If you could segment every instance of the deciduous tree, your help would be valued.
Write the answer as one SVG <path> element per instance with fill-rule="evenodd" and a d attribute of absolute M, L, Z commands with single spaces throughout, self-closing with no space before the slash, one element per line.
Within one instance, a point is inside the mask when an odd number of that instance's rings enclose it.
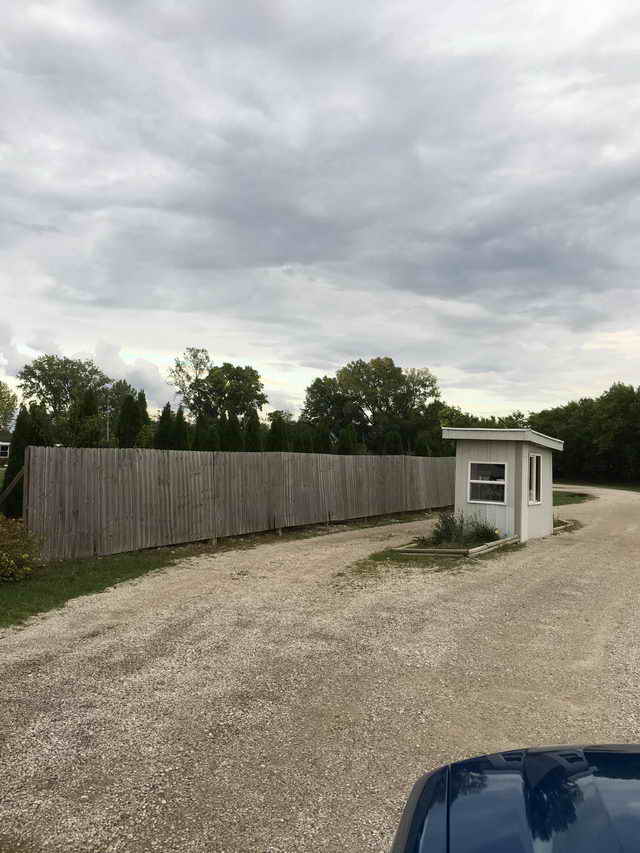
<path fill-rule="evenodd" d="M 213 365 L 208 352 L 205 348 L 188 347 L 182 356 L 176 358 L 173 367 L 169 371 L 169 377 L 171 382 L 176 388 L 182 399 L 184 405 L 193 415 L 204 414 L 212 414 L 208 412 L 202 412 L 202 406 L 200 400 L 202 382 L 206 379 Z"/>
<path fill-rule="evenodd" d="M 0 430 L 6 431 L 10 430 L 13 423 L 17 407 L 17 396 L 6 382 L 0 381 Z"/>
<path fill-rule="evenodd" d="M 169 373 L 170 379 L 175 386 L 185 405 L 194 416 L 201 415 L 212 417 L 234 414 L 239 418 L 244 417 L 253 408 L 259 410 L 268 402 L 259 374 L 253 367 L 236 365 L 226 362 L 221 365 L 214 365 L 206 349 L 188 348 L 182 357 L 176 359 L 174 366 Z"/>
<path fill-rule="evenodd" d="M 397 431 L 407 450 L 414 448 L 417 433 L 422 430 L 439 431 L 439 423 L 434 419 L 432 407 L 439 397 L 437 380 L 427 368 L 402 369 L 389 356 L 366 360 L 360 359 L 350 362 L 338 371 L 335 378 L 325 376 L 317 379 L 308 387 L 301 417 L 319 427 L 326 427 L 340 441 L 340 435 L 347 426 L 352 425 L 356 438 L 356 449 L 364 442 L 372 453 L 385 452 L 386 434 L 390 429 Z"/>
<path fill-rule="evenodd" d="M 33 360 L 18 373 L 19 387 L 25 400 L 37 402 L 56 418 L 67 413 L 73 402 L 81 398 L 85 391 L 93 391 L 98 397 L 106 394 L 107 387 L 111 381 L 90 359 L 72 359 L 55 355 L 43 355 Z"/>
<path fill-rule="evenodd" d="M 313 381 L 306 391 L 305 403 L 301 413 L 301 418 L 337 436 L 340 430 L 348 424 L 355 424 L 362 432 L 366 427 L 366 422 L 353 395 L 349 393 L 341 386 L 336 378 L 324 376 Z"/>

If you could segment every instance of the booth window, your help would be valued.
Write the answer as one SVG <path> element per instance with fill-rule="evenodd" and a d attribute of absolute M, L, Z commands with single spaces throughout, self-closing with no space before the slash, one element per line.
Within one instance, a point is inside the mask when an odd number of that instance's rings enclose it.
<path fill-rule="evenodd" d="M 537 504 L 541 503 L 541 454 L 529 454 L 529 477 L 528 496 L 529 504 Z"/>
<path fill-rule="evenodd" d="M 506 463 L 492 462 L 469 462 L 468 502 L 478 503 L 506 504 Z"/>

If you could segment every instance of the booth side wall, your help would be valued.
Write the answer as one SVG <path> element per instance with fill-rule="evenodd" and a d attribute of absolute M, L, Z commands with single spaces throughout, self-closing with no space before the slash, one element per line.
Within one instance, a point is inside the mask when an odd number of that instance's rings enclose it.
<path fill-rule="evenodd" d="M 527 453 L 536 453 L 541 455 L 541 496 L 542 500 L 540 504 L 528 506 L 528 538 L 537 538 L 553 534 L 553 493 L 552 450 L 528 444 Z M 526 479 L 522 482 L 524 487 L 528 492 L 528 483 Z"/>
<path fill-rule="evenodd" d="M 455 488 L 456 500 L 455 509 L 456 513 L 462 512 L 466 518 L 477 518 L 490 524 L 506 535 L 515 535 L 515 514 L 516 454 L 517 442 L 507 441 L 457 440 L 456 461 L 456 481 Z M 506 505 L 474 503 L 467 502 L 469 462 L 493 462 L 506 463 L 507 467 L 506 480 L 507 484 L 506 495 Z"/>
<path fill-rule="evenodd" d="M 456 459 L 455 512 L 464 514 L 465 518 L 477 518 L 490 524 L 506 536 L 520 535 L 523 541 L 550 535 L 553 529 L 552 480 L 552 451 L 526 442 L 470 440 L 457 439 Z M 486 504 L 467 501 L 470 462 L 485 462 L 506 463 L 506 505 Z M 528 469 L 530 453 L 540 454 L 541 458 L 541 504 L 528 505 Z"/>

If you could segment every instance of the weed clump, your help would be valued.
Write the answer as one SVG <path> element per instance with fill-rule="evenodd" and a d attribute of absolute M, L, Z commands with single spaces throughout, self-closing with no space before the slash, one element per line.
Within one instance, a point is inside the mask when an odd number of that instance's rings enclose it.
<path fill-rule="evenodd" d="M 439 514 L 438 520 L 433 530 L 431 537 L 419 539 L 418 544 L 423 546 L 436 545 L 451 545 L 468 546 L 476 544 L 483 544 L 501 539 L 500 531 L 479 518 L 465 518 L 462 512 L 457 514 L 450 511 L 446 511 Z"/>
<path fill-rule="evenodd" d="M 20 519 L 0 517 L 0 582 L 18 582 L 29 576 L 34 566 L 38 561 L 37 549 L 33 540 L 28 534 L 24 525 Z"/>

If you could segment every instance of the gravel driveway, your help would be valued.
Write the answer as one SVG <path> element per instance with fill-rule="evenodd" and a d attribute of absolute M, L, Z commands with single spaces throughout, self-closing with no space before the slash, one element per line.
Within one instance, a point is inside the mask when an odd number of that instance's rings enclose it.
<path fill-rule="evenodd" d="M 104 593 L 78 599 L 25 627 L 0 633 L 0 852 L 48 851 L 93 853 L 155 851 L 265 851 L 387 851 L 407 791 L 419 773 L 440 763 L 478 753 L 535 744 L 640 740 L 640 633 L 638 623 L 640 536 L 640 493 L 591 489 L 600 500 L 560 508 L 562 516 L 582 520 L 584 529 L 533 542 L 516 552 L 442 573 L 401 567 L 380 577 L 351 575 L 347 569 L 354 561 L 426 530 L 423 522 L 356 530 L 190 560 Z"/>

